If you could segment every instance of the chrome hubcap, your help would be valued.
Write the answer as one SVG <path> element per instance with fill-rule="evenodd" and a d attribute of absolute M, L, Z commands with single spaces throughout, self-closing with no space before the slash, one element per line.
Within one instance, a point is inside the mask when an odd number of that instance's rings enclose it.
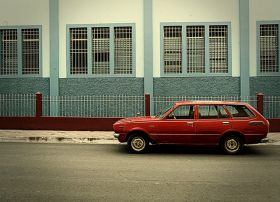
<path fill-rule="evenodd" d="M 226 145 L 227 149 L 231 151 L 235 151 L 238 150 L 239 146 L 239 143 L 234 139 L 229 139 L 228 141 L 227 139 Z"/>
<path fill-rule="evenodd" d="M 144 149 L 145 148 L 145 144 L 146 144 L 144 139 L 141 137 L 135 137 L 131 142 L 131 144 L 132 148 L 136 151 L 140 151 Z"/>

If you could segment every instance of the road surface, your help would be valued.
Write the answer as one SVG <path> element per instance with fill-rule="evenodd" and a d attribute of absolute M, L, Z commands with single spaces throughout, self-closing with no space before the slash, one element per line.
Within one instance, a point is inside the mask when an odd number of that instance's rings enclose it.
<path fill-rule="evenodd" d="M 246 147 L 244 154 L 236 156 L 223 155 L 217 149 L 196 148 L 167 146 L 153 147 L 151 153 L 142 155 L 128 154 L 125 145 L 93 145 L 71 144 L 42 144 L 20 143 L 0 143 L 0 201 L 134 201 L 255 201 L 280 201 L 280 146 L 273 146 L 267 145 Z"/>

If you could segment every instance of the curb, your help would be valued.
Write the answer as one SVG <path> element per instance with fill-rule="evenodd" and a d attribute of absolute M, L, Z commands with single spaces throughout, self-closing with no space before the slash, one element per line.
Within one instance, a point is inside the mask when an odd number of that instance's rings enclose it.
<path fill-rule="evenodd" d="M 57 137 L 35 137 L 32 136 L 28 137 L 0 137 L 0 142 L 16 142 L 35 143 L 69 143 L 88 144 L 118 144 L 119 142 L 114 138 L 106 138 L 108 139 L 100 138 L 81 138 Z"/>

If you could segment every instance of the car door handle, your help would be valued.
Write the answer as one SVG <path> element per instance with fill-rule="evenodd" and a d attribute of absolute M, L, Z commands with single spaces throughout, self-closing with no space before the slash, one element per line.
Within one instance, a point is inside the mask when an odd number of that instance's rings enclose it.
<path fill-rule="evenodd" d="M 254 126 L 259 125 L 265 125 L 263 121 L 250 121 L 249 124 Z"/>
<path fill-rule="evenodd" d="M 189 126 L 193 126 L 193 123 L 195 122 L 187 122 L 188 127 Z"/>
<path fill-rule="evenodd" d="M 227 121 L 223 121 L 225 122 L 221 122 L 226 125 L 226 124 L 230 124 L 231 123 Z"/>

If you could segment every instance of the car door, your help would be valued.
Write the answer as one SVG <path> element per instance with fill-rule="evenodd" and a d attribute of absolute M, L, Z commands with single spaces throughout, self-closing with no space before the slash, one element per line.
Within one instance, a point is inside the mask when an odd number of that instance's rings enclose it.
<path fill-rule="evenodd" d="M 198 108 L 198 118 L 196 121 L 196 136 L 194 139 L 194 143 L 197 144 L 216 144 L 218 143 L 221 136 L 225 131 L 230 130 L 231 126 L 230 118 L 229 114 L 225 110 L 224 106 L 220 105 L 199 105 Z"/>
<path fill-rule="evenodd" d="M 161 143 L 182 144 L 186 144 L 191 143 L 192 136 L 196 135 L 195 134 L 194 115 L 194 106 L 192 105 L 183 105 L 176 108 L 168 115 L 164 118 L 160 120 L 155 123 L 156 130 L 156 134 L 153 134 L 153 138 L 156 142 Z"/>

